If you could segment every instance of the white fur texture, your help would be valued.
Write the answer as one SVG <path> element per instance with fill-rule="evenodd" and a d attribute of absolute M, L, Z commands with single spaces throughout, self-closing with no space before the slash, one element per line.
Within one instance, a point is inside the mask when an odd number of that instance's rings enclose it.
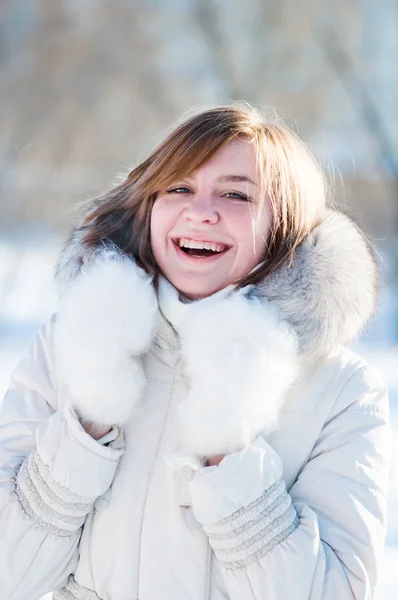
<path fill-rule="evenodd" d="M 147 350 L 153 337 L 156 324 L 157 301 L 150 278 L 129 259 L 111 250 L 104 250 L 93 263 L 82 268 L 79 275 L 68 287 L 60 298 L 54 333 L 54 346 L 59 382 L 68 388 L 73 405 L 83 419 L 106 425 L 124 424 L 131 418 L 135 405 L 142 395 L 146 383 L 139 355 Z"/>
<path fill-rule="evenodd" d="M 345 216 L 337 211 L 329 210 L 325 219 L 299 247 L 292 265 L 282 267 L 271 274 L 255 287 L 255 295 L 260 298 L 269 300 L 279 311 L 282 319 L 289 323 L 298 336 L 300 353 L 312 360 L 320 360 L 339 344 L 348 344 L 358 335 L 373 315 L 376 307 L 378 282 L 377 267 L 372 251 L 360 229 Z"/>
<path fill-rule="evenodd" d="M 183 353 L 186 358 L 191 387 L 188 399 L 181 407 L 185 446 L 198 455 L 226 454 L 241 449 L 255 438 L 260 432 L 266 435 L 276 428 L 279 414 L 287 390 L 296 377 L 298 368 L 297 353 L 297 338 L 289 326 L 281 322 L 276 312 L 270 304 L 256 299 L 248 300 L 239 292 L 213 305 L 202 307 L 198 304 L 191 319 L 185 323 L 180 333 Z"/>
<path fill-rule="evenodd" d="M 109 249 L 113 248 L 111 245 L 107 246 L 102 245 L 96 248 L 90 247 L 84 240 L 84 235 L 86 232 L 84 227 L 77 227 L 71 233 L 65 244 L 63 249 L 59 257 L 56 269 L 56 281 L 59 293 L 63 294 L 78 276 L 81 270 L 86 266 L 95 261 L 96 256 L 100 256 Z M 115 252 L 121 254 L 118 248 L 114 247 Z"/>

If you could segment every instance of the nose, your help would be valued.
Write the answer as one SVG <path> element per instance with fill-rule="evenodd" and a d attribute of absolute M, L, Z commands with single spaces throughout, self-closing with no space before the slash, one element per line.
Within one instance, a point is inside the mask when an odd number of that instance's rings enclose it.
<path fill-rule="evenodd" d="M 216 206 L 212 199 L 203 194 L 204 195 L 197 195 L 189 202 L 184 211 L 184 218 L 189 222 L 197 224 L 203 223 L 210 224 L 216 224 L 219 220 L 219 214 Z"/>

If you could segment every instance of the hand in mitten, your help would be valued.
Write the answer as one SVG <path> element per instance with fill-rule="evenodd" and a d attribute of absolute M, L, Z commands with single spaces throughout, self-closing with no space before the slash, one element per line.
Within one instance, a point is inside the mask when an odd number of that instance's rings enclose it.
<path fill-rule="evenodd" d="M 54 332 L 54 345 L 58 382 L 65 390 L 80 419 L 100 425 L 124 425 L 130 418 L 137 402 L 143 394 L 145 380 L 140 355 L 148 349 L 155 330 L 157 305 L 156 297 L 150 278 L 130 260 L 114 251 L 104 251 L 92 264 L 83 268 L 78 277 L 60 298 Z"/>
<path fill-rule="evenodd" d="M 274 429 L 288 388 L 296 377 L 298 368 L 296 335 L 288 325 L 280 320 L 278 314 L 269 303 L 254 298 L 248 299 L 240 291 L 213 304 L 192 306 L 193 312 L 190 319 L 185 321 L 180 331 L 183 354 L 186 358 L 191 387 L 188 399 L 181 407 L 181 418 L 186 450 L 200 456 L 224 455 L 242 449 L 259 435 L 265 435 Z"/>

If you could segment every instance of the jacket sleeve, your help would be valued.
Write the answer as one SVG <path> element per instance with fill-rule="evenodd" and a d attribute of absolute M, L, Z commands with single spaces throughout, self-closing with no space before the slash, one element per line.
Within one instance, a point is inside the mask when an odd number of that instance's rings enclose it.
<path fill-rule="evenodd" d="M 283 597 L 299 600 L 362 600 L 372 598 L 383 553 L 386 523 L 386 502 L 389 468 L 389 451 L 388 402 L 385 387 L 367 366 L 357 370 L 344 387 L 337 401 L 332 415 L 325 424 L 306 464 L 288 494 L 282 476 L 283 466 L 280 458 L 264 440 L 259 438 L 244 452 L 232 454 L 224 458 L 218 467 L 207 467 L 197 471 L 189 483 L 194 514 L 202 524 L 221 566 L 231 600 L 278 600 Z"/>
<path fill-rule="evenodd" d="M 97 498 L 105 493 L 112 482 L 123 449 L 120 437 L 108 446 L 102 445 L 89 436 L 81 426 L 73 409 L 67 402 L 59 410 L 51 346 L 52 322 L 43 327 L 38 333 L 29 358 L 22 360 L 12 375 L 10 386 L 3 400 L 0 412 L 0 600 L 34 600 L 66 583 L 68 577 L 76 568 L 78 561 L 78 548 L 82 527 Z"/>

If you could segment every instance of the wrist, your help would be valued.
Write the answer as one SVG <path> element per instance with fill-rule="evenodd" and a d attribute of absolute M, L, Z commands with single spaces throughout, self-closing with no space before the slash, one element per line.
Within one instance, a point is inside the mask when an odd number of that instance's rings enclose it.
<path fill-rule="evenodd" d="M 226 455 L 219 455 L 212 457 L 208 457 L 205 461 L 204 466 L 218 466 L 225 456 Z"/>
<path fill-rule="evenodd" d="M 113 428 L 108 425 L 103 425 L 92 422 L 87 422 L 80 421 L 83 428 L 93 439 L 98 440 L 111 431 Z"/>

